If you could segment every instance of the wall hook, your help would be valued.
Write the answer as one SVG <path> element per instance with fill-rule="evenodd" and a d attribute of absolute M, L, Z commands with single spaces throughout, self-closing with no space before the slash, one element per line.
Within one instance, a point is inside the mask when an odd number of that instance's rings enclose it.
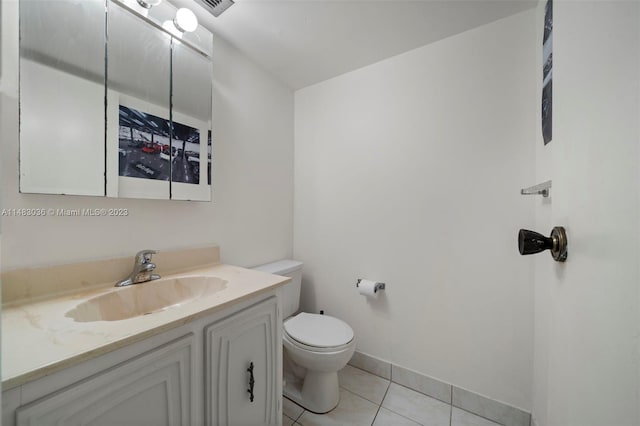
<path fill-rule="evenodd" d="M 552 182 L 553 181 L 549 180 L 533 186 L 526 188 L 521 189 L 520 193 L 523 195 L 541 195 L 546 198 L 550 196 L 550 190 L 552 186 Z"/>

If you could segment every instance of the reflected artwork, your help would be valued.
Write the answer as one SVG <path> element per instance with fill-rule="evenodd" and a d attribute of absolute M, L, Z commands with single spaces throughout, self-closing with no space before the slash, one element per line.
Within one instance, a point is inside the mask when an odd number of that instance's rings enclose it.
<path fill-rule="evenodd" d="M 172 181 L 176 182 L 192 184 L 199 184 L 200 178 L 200 130 L 177 122 L 173 122 L 172 153 L 173 170 L 172 173 Z"/>
<path fill-rule="evenodd" d="M 129 177 L 160 180 L 192 184 L 200 184 L 200 130 L 187 125 L 165 119 L 124 105 L 119 105 L 119 175 Z M 211 154 L 211 136 L 209 131 L 208 143 L 209 165 Z M 207 178 L 210 185 L 210 165 Z"/>

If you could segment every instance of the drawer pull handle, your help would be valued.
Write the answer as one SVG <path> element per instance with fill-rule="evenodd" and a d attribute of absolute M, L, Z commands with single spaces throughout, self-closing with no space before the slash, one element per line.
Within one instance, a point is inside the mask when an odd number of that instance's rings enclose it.
<path fill-rule="evenodd" d="M 250 395 L 250 402 L 254 402 L 254 389 L 255 381 L 253 372 L 254 368 L 254 366 L 253 362 L 250 362 L 249 368 L 246 370 L 248 371 L 250 375 L 249 382 L 249 388 L 247 391 Z"/>

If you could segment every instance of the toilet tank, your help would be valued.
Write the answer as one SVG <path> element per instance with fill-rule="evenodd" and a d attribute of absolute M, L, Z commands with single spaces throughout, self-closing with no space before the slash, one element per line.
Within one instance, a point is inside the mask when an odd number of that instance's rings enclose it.
<path fill-rule="evenodd" d="M 253 269 L 277 275 L 291 277 L 291 282 L 283 286 L 283 318 L 287 318 L 297 312 L 300 302 L 300 297 L 302 270 L 303 263 L 295 260 L 285 259 L 254 267 Z"/>

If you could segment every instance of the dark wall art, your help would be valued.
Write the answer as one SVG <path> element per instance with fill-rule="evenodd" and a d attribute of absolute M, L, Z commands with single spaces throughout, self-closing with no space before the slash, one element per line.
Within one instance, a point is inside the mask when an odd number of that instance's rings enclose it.
<path fill-rule="evenodd" d="M 544 35 L 543 36 L 543 75 L 541 116 L 542 118 L 542 132 L 545 146 L 552 140 L 552 68 L 553 52 L 552 45 L 553 13 L 553 4 L 552 0 L 548 0 L 545 6 Z"/>
<path fill-rule="evenodd" d="M 168 181 L 170 177 L 170 166 L 167 155 L 170 144 L 170 121 L 120 104 L 119 109 L 119 176 L 151 179 Z M 166 155 L 161 156 L 162 152 Z"/>
<path fill-rule="evenodd" d="M 176 182 L 195 184 L 199 184 L 200 178 L 200 130 L 174 121 L 173 128 L 172 149 L 173 165 L 172 180 Z"/>
<path fill-rule="evenodd" d="M 190 126 L 156 116 L 124 105 L 119 105 L 119 175 L 129 177 L 160 180 L 194 184 L 199 184 L 200 178 L 200 130 Z"/>

